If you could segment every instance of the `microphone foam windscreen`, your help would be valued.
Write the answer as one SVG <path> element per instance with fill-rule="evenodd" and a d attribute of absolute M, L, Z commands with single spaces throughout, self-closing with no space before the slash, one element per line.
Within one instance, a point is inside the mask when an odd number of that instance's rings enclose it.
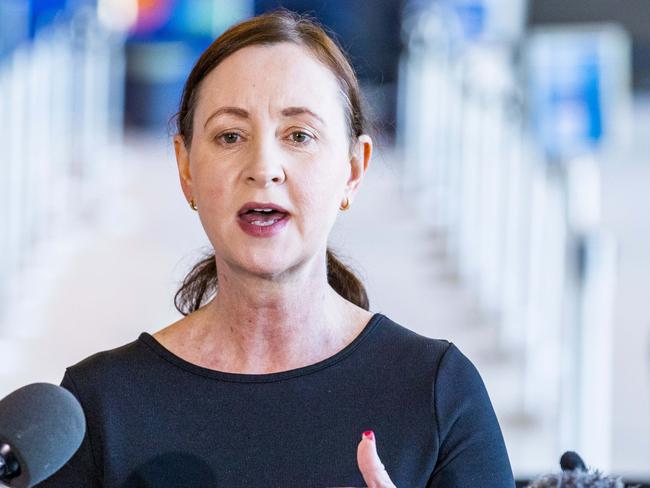
<path fill-rule="evenodd" d="M 0 402 L 0 441 L 10 445 L 21 466 L 21 474 L 11 481 L 9 486 L 21 488 L 35 485 L 58 471 L 72 456 L 80 446 L 84 436 L 86 427 L 84 414 L 80 404 L 70 392 L 62 387 L 47 383 L 35 383 L 23 387 L 11 393 Z"/>
<path fill-rule="evenodd" d="M 561 456 L 560 463 L 561 469 L 564 471 L 570 471 L 578 469 L 581 470 L 586 471 L 587 469 L 585 464 L 581 457 L 574 451 L 567 451 Z"/>

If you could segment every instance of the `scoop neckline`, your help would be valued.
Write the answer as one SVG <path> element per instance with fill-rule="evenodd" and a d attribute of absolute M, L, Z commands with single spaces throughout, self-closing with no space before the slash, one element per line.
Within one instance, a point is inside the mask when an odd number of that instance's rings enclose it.
<path fill-rule="evenodd" d="M 197 375 L 224 381 L 251 383 L 262 383 L 279 381 L 310 374 L 328 367 L 332 366 L 351 354 L 373 331 L 385 316 L 380 313 L 374 313 L 362 331 L 345 347 L 333 355 L 316 363 L 298 368 L 278 372 L 259 374 L 237 373 L 215 370 L 194 364 L 178 356 L 165 347 L 148 332 L 142 332 L 138 338 L 138 340 L 163 359 L 178 367 Z"/>

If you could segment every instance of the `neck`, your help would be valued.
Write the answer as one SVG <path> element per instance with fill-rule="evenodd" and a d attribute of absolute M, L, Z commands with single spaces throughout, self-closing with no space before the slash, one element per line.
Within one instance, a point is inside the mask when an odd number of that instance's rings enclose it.
<path fill-rule="evenodd" d="M 219 370 L 259 373 L 288 370 L 316 362 L 330 356 L 342 348 L 358 334 L 371 315 L 344 299 L 327 283 L 325 255 L 320 260 L 308 264 L 280 279 L 269 279 L 248 273 L 236 273 L 224 263 L 218 263 L 218 293 L 212 301 L 198 311 L 190 335 L 200 351 L 199 361 Z"/>

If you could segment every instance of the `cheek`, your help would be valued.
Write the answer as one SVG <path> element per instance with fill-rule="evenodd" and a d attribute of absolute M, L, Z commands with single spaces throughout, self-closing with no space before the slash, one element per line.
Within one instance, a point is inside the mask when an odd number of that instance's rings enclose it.
<path fill-rule="evenodd" d="M 205 174 L 200 176 L 199 190 L 200 198 L 205 209 L 210 211 L 210 213 L 216 216 L 223 217 L 225 212 L 229 211 L 232 204 L 232 196 L 230 190 L 233 186 L 228 184 L 225 178 L 214 175 Z"/>
<path fill-rule="evenodd" d="M 195 154 L 195 166 L 193 169 L 193 178 L 198 189 L 200 199 L 203 201 L 204 206 L 208 206 L 214 210 L 221 211 L 228 207 L 228 199 L 232 199 L 231 193 L 233 188 L 235 176 L 232 171 L 235 166 L 232 161 L 224 160 L 217 155 L 213 154 L 208 148 L 200 147 Z"/>
<path fill-rule="evenodd" d="M 338 207 L 342 199 L 346 178 L 346 174 L 343 169 L 339 168 L 335 171 L 328 167 L 327 171 L 312 172 L 307 179 L 307 184 L 297 185 L 294 203 L 302 214 L 300 219 L 309 230 L 316 228 L 326 231 L 332 226 L 338 213 Z"/>
<path fill-rule="evenodd" d="M 199 198 L 199 216 L 203 227 L 208 237 L 215 247 L 219 245 L 214 239 L 223 239 L 223 227 L 230 224 L 236 211 L 233 206 L 235 202 L 233 192 L 233 185 L 225 175 L 217 172 L 209 168 L 203 168 L 196 173 L 196 182 Z"/>

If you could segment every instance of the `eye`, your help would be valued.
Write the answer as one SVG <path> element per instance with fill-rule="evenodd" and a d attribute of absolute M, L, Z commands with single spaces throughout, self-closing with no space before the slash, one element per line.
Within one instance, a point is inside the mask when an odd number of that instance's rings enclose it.
<path fill-rule="evenodd" d="M 303 131 L 301 131 L 295 130 L 297 131 L 293 131 L 290 135 L 289 138 L 293 143 L 300 144 L 305 144 L 309 142 L 313 139 L 313 136 Z"/>
<path fill-rule="evenodd" d="M 228 145 L 231 145 L 236 143 L 240 141 L 241 137 L 241 135 L 235 132 L 226 132 L 224 133 L 223 133 L 218 136 L 218 140 Z"/>

